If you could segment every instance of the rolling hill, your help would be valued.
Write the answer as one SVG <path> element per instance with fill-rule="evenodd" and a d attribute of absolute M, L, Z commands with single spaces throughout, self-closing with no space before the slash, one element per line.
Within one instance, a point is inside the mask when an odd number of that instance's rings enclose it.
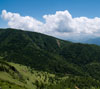
<path fill-rule="evenodd" d="M 27 88 L 30 89 L 30 87 L 32 88 L 31 89 L 41 89 L 64 89 L 68 88 L 73 89 L 99 89 L 100 87 L 100 76 L 99 78 L 100 72 L 100 46 L 94 45 L 85 44 L 77 43 L 73 43 L 68 41 L 60 40 L 60 39 L 45 35 L 40 33 L 24 31 L 20 30 L 13 29 L 7 28 L 9 29 L 0 29 L 0 57 L 1 65 L 3 64 L 6 65 L 7 68 L 4 67 L 3 71 L 1 66 L 1 70 L 2 71 L 6 72 L 10 70 L 10 73 L 5 75 L 9 76 L 9 75 L 13 78 L 11 78 L 13 85 L 19 87 L 15 89 L 20 89 L 21 86 L 22 87 L 21 89 Z M 25 77 L 25 73 L 16 68 L 23 68 L 24 70 L 24 67 L 27 67 L 25 71 L 28 69 L 29 68 L 28 67 L 36 73 L 36 71 L 43 77 L 48 75 L 49 73 L 49 77 L 55 80 L 48 80 L 53 81 L 48 83 L 45 85 L 46 82 L 43 82 L 39 85 L 34 84 L 35 78 L 33 78 L 33 85 L 32 84 L 30 78 L 29 78 L 28 87 L 24 86 L 26 84 L 23 82 L 27 81 L 27 78 L 22 78 Z M 30 76 L 26 75 L 28 77 L 30 77 L 31 74 L 36 77 L 38 77 L 33 74 L 28 70 L 29 75 Z M 15 84 L 19 82 L 23 83 L 21 85 Z M 11 81 L 10 82 L 6 82 L 9 86 L 11 82 Z M 51 75 L 55 76 L 57 76 L 52 78 L 50 77 Z M 10 80 L 9 77 L 6 81 Z M 53 83 L 52 82 L 57 82 L 55 84 Z M 44 73 L 43 75 L 41 72 L 41 71 Z M 40 80 L 40 78 L 38 82 L 42 81 Z M 14 65 L 18 65 L 17 67 Z M 15 76 L 15 80 L 13 80 L 14 78 Z M 2 73 L 0 72 L 0 73 L 1 75 Z M 65 79 L 67 78 L 68 76 L 68 79 Z M 4 79 L 1 80 L 4 81 Z M 35 87 L 33 88 L 32 87 L 32 86 Z M 42 87 L 42 88 L 40 87 L 41 85 Z M 45 80 L 46 81 L 47 81 L 47 79 Z"/>

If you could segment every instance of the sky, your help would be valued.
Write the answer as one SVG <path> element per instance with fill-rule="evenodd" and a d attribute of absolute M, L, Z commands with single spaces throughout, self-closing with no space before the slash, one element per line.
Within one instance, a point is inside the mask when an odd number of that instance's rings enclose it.
<path fill-rule="evenodd" d="M 0 28 L 7 28 L 7 27 L 20 29 L 25 30 L 38 32 L 54 36 L 62 39 L 76 41 L 83 41 L 87 39 L 96 37 L 100 36 L 100 10 L 99 12 L 100 6 L 100 0 L 0 0 Z"/>

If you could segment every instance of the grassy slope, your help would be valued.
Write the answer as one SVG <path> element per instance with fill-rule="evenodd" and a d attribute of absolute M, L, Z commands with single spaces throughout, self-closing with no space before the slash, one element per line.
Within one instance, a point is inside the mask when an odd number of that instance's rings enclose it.
<path fill-rule="evenodd" d="M 100 87 L 99 82 L 100 84 L 100 82 L 88 77 L 74 76 L 70 75 L 60 76 L 53 74 L 47 73 L 49 72 L 38 71 L 22 65 L 9 62 L 10 63 L 1 62 L 0 65 L 0 69 L 1 69 L 3 65 L 3 69 L 5 66 L 5 70 L 0 70 L 0 87 L 2 87 L 2 89 L 77 89 L 77 86 L 80 89 L 86 89 L 84 88 L 89 89 L 91 88 L 95 89 L 99 89 Z M 9 69 L 10 72 L 7 72 L 6 69 Z M 12 70 L 12 67 L 16 69 Z M 11 66 L 10 68 L 8 67 Z"/>

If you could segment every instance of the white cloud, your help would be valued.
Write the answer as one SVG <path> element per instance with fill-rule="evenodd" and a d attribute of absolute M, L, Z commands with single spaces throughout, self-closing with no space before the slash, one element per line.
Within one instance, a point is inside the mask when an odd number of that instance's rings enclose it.
<path fill-rule="evenodd" d="M 9 27 L 14 28 L 26 30 L 33 31 L 31 30 L 36 31 L 43 25 L 43 23 L 31 17 L 27 16 L 23 17 L 24 16 L 20 16 L 20 14 L 16 13 L 6 12 L 8 11 L 4 10 L 3 9 L 1 17 L 6 20 L 8 20 L 8 25 Z"/>
<path fill-rule="evenodd" d="M 100 30 L 100 18 L 96 17 L 91 19 L 86 17 L 79 17 L 73 18 L 72 16 L 67 10 L 63 11 L 57 11 L 55 14 L 45 15 L 43 17 L 45 21 L 45 23 L 42 22 L 35 19 L 35 18 L 28 16 L 21 16 L 20 14 L 16 13 L 8 12 L 5 10 L 3 10 L 2 13 L 2 18 L 8 21 L 8 26 L 12 28 L 14 28 L 26 30 L 32 31 L 39 32 L 51 35 L 57 37 L 65 39 L 71 39 L 76 40 L 78 39 L 83 40 L 84 38 L 96 36 L 96 35 L 99 36 Z"/>

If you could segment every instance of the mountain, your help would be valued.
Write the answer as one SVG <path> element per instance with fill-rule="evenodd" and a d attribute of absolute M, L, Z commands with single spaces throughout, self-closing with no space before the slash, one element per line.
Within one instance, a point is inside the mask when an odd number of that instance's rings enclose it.
<path fill-rule="evenodd" d="M 90 39 L 88 40 L 83 43 L 93 44 L 100 45 L 100 37 L 96 37 L 98 38 Z"/>
<path fill-rule="evenodd" d="M 23 73 L 24 69 L 23 66 L 28 68 L 29 66 L 30 70 L 31 71 L 26 72 L 28 75 L 28 73 L 31 74 L 26 76 L 29 77 L 27 84 L 30 84 L 26 86 L 32 86 L 32 84 L 38 88 L 32 88 L 34 89 L 64 89 L 68 88 L 73 89 L 100 89 L 100 76 L 99 78 L 100 72 L 100 46 L 94 45 L 85 44 L 77 43 L 73 43 L 68 41 L 60 40 L 60 39 L 45 35 L 40 33 L 24 31 L 17 29 L 13 29 L 7 28 L 9 29 L 0 29 L 0 57 L 1 65 L 3 64 L 7 66 L 2 68 L 0 68 L 0 75 L 2 72 L 7 73 L 7 71 L 10 75 L 11 76 L 9 80 L 14 80 L 12 81 L 15 85 L 14 86 L 21 87 L 30 89 L 30 87 L 23 86 L 27 83 L 24 83 L 22 82 L 25 81 L 27 81 L 26 78 L 23 80 L 23 77 L 26 77 L 25 74 L 25 72 Z M 35 82 L 31 83 L 30 79 L 31 79 L 30 75 L 31 75 L 38 77 L 38 75 L 40 75 L 42 76 L 41 77 L 47 76 L 49 74 L 55 76 L 54 80 L 51 80 L 47 77 L 45 81 L 43 77 L 43 79 L 44 82 L 38 84 L 38 86 Z M 33 71 L 36 71 L 40 73 L 38 74 L 30 73 Z M 18 83 L 16 86 L 17 81 L 23 83 L 19 86 Z M 7 79 L 6 82 L 8 85 L 12 85 L 8 81 Z M 45 84 L 47 80 L 48 79 L 48 80 L 50 83 Z M 22 68 L 22 71 L 16 68 Z M 11 73 L 8 72 L 10 69 Z M 2 85 L 2 81 L 1 83 L 0 87 Z M 46 87 L 43 88 L 43 86 L 46 86 Z M 45 73 L 41 75 L 41 73 Z M 35 81 L 34 77 L 33 80 L 34 81 Z M 19 89 L 21 88 L 17 88 L 15 89 Z M 4 79 L 0 79 L 3 80 L 4 82 Z M 15 80 L 12 79 L 16 78 L 15 79 Z M 37 81 L 40 82 L 40 81 L 41 80 Z M 41 85 L 42 87 L 42 88 L 40 87 Z M 14 65 L 11 64 L 13 63 Z M 19 66 L 14 66 L 17 65 Z M 22 79 L 19 78 L 21 77 Z M 51 82 L 56 82 L 54 83 Z M 7 89 L 9 88 L 4 88 Z"/>

